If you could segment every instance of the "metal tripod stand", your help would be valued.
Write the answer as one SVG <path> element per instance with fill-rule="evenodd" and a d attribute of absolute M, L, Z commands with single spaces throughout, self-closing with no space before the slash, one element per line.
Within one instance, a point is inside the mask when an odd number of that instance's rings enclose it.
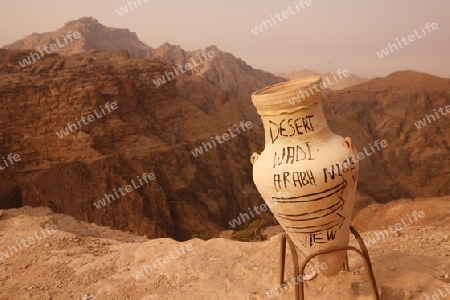
<path fill-rule="evenodd" d="M 363 260 L 365 268 L 370 279 L 373 297 L 374 300 L 380 300 L 372 267 L 368 251 L 360 235 L 353 226 L 350 226 L 350 230 L 355 237 L 361 249 L 351 246 L 339 247 L 331 248 L 327 250 L 318 251 L 306 257 L 299 268 L 298 257 L 295 245 L 289 237 L 284 233 L 282 234 L 280 244 L 280 284 L 284 283 L 285 264 L 286 254 L 286 242 L 289 244 L 293 258 L 294 268 L 294 274 L 295 278 L 299 278 L 299 274 L 303 274 L 306 267 L 310 260 L 317 256 L 343 250 L 352 250 L 357 252 Z M 303 280 L 295 287 L 295 300 L 304 300 L 304 289 Z M 343 271 L 349 271 L 348 256 L 347 255 L 343 265 Z"/>

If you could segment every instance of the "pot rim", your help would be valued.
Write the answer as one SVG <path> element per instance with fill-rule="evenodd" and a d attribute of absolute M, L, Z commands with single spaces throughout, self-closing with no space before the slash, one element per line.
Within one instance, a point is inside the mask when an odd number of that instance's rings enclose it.
<path fill-rule="evenodd" d="M 293 88 L 300 90 L 305 90 L 315 83 L 320 83 L 323 79 L 319 76 L 312 76 L 308 77 L 298 78 L 291 80 L 287 81 L 278 83 L 261 89 L 256 91 L 252 94 L 252 98 L 254 96 L 275 95 L 285 93 L 286 88 L 290 88 L 289 90 Z"/>
<path fill-rule="evenodd" d="M 316 103 L 320 102 L 322 91 L 320 87 L 317 92 L 317 88 L 323 80 L 320 76 L 311 76 L 291 80 L 275 84 L 256 91 L 251 95 L 252 101 L 257 110 L 259 115 L 277 115 L 285 113 L 291 113 L 301 109 L 308 108 Z"/>

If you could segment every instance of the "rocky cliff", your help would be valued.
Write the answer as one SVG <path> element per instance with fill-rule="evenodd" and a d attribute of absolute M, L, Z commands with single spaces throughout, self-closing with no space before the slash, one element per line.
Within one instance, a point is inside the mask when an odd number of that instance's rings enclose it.
<path fill-rule="evenodd" d="M 264 71 L 253 68 L 240 59 L 229 53 L 221 51 L 215 46 L 210 46 L 205 49 L 190 51 L 185 51 L 179 46 L 166 43 L 157 48 L 153 48 L 140 41 L 135 33 L 128 30 L 104 26 L 95 19 L 90 17 L 84 17 L 77 20 L 71 21 L 55 31 L 39 34 L 35 33 L 4 47 L 9 50 L 18 49 L 39 49 L 45 45 L 50 45 L 59 39 L 63 43 L 62 36 L 70 32 L 78 31 L 82 37 L 57 50 L 57 53 L 65 56 L 84 52 L 89 50 L 112 51 L 126 49 L 132 58 L 144 58 L 158 56 L 163 58 L 175 66 L 181 65 L 183 68 L 187 62 L 193 64 L 189 74 L 195 74 L 206 79 L 218 87 L 235 95 L 246 95 L 258 89 L 287 80 Z M 205 59 L 200 56 L 204 50 L 214 52 L 214 57 Z"/>
<path fill-rule="evenodd" d="M 104 53 L 93 51 L 67 57 L 49 55 L 23 70 L 16 62 L 28 54 L 24 52 L 2 50 L 0 56 L 2 68 L 0 75 L 0 118 L 3 122 L 0 132 L 1 153 L 5 156 L 10 153 L 19 154 L 22 160 L 2 171 L 0 193 L 1 207 L 25 205 L 44 206 L 72 215 L 80 219 L 129 230 L 153 237 L 171 236 L 182 240 L 196 233 L 214 233 L 226 226 L 228 220 L 253 203 L 260 202 L 252 184 L 249 154 L 264 142 L 256 137 L 263 135 L 255 117 L 247 118 L 248 105 L 242 105 L 242 101 L 217 88 L 201 77 L 182 77 L 158 87 L 151 81 L 172 67 L 159 58 L 145 59 L 130 59 L 126 51 Z M 237 135 L 230 141 L 195 157 L 191 152 L 212 136 L 224 134 L 242 121 L 249 121 L 255 124 L 251 130 Z M 93 203 L 134 181 L 138 182 L 137 177 L 150 172 L 155 174 L 156 179 L 98 209 Z M 106 108 L 108 102 L 116 102 L 118 108 L 85 125 L 79 120 Z M 71 133 L 69 124 L 82 125 Z M 60 130 L 66 130 L 67 136 Z"/>
<path fill-rule="evenodd" d="M 50 55 L 23 69 L 16 63 L 28 53 L 3 50 L 1 54 L 0 117 L 4 121 L 0 131 L 2 155 L 19 154 L 22 160 L 2 171 L 1 190 L 2 207 L 25 205 L 48 206 L 56 211 L 70 214 L 80 219 L 130 230 L 153 237 L 173 236 L 183 240 L 195 233 L 213 234 L 229 227 L 228 222 L 250 206 L 261 202 L 252 182 L 249 155 L 263 148 L 263 134 L 260 121 L 248 97 L 235 98 L 199 76 L 184 75 L 159 87 L 151 82 L 172 67 L 158 58 L 142 60 L 129 58 L 126 51 L 104 53 L 93 51 L 68 57 Z M 449 119 L 443 118 L 419 130 L 412 125 L 428 111 L 448 103 L 448 80 L 417 73 L 401 72 L 384 79 L 379 79 L 360 85 L 358 89 L 330 93 L 323 98 L 331 128 L 339 134 L 351 136 L 360 150 L 377 140 L 387 139 L 389 146 L 362 160 L 360 190 L 377 201 L 414 196 L 440 196 L 448 194 L 448 169 L 441 167 L 447 156 L 449 135 L 444 131 Z M 253 125 L 252 130 L 197 157 L 190 152 L 217 134 L 223 134 L 241 121 L 250 121 Z M 139 176 L 154 171 L 157 180 L 97 210 L 93 203 Z M 108 102 L 117 102 L 118 109 L 61 138 L 56 133 Z M 416 88 L 401 85 L 401 77 L 415 76 Z"/>
<path fill-rule="evenodd" d="M 252 206 L 262 202 L 252 182 L 250 154 L 263 151 L 264 136 L 260 121 L 249 95 L 251 90 L 278 81 L 274 76 L 259 72 L 212 46 L 206 50 L 217 52 L 214 59 L 157 87 L 155 80 L 174 70 L 172 64 L 157 56 L 144 59 L 130 58 L 130 49 L 134 47 L 150 51 L 136 37 L 129 49 L 110 52 L 80 49 L 72 51 L 80 53 L 69 56 L 50 54 L 23 68 L 17 63 L 29 55 L 29 51 L 0 49 L 0 155 L 19 154 L 21 159 L 0 172 L 0 207 L 6 208 L 24 205 L 47 206 L 58 212 L 70 214 L 80 219 L 155 237 L 173 237 L 184 240 L 198 233 L 208 237 L 230 227 L 229 222 Z M 322 100 L 331 130 L 338 134 L 351 137 L 365 157 L 361 162 L 358 209 L 373 201 L 384 202 L 400 198 L 443 196 L 450 195 L 448 159 L 450 136 L 448 114 L 419 128 L 413 125 L 430 113 L 450 104 L 450 80 L 410 71 L 402 71 L 342 90 L 325 92 Z M 57 36 L 68 30 L 105 31 L 104 27 L 89 18 L 70 22 L 57 33 L 36 34 L 9 48 L 20 47 L 31 48 L 53 35 Z M 193 155 L 191 151 L 205 143 L 211 141 L 210 137 L 226 133 L 241 121 L 253 123 L 251 129 L 201 154 Z M 137 176 L 154 172 L 156 179 L 97 209 L 94 203 L 137 180 Z M 108 102 L 117 104 L 117 109 L 71 131 L 67 126 L 81 122 L 81 118 L 105 109 Z M 167 54 L 169 60 L 182 64 L 190 58 L 180 47 L 163 45 L 160 51 Z M 124 34 L 121 46 L 128 44 L 130 32 L 111 29 L 111 37 Z M 375 140 L 386 140 L 388 146 L 377 151 Z M 98 40 L 96 47 L 109 47 L 107 42 Z M 82 34 L 82 39 L 94 42 L 94 38 Z M 269 213 L 259 217 L 274 221 Z M 222 68 L 236 66 L 231 73 Z M 195 58 L 201 51 L 192 53 Z M 248 94 L 235 96 L 241 92 Z"/>
<path fill-rule="evenodd" d="M 450 104 L 450 80 L 412 71 L 400 71 L 392 74 L 384 78 L 380 78 L 339 91 L 327 94 L 324 101 L 326 114 L 334 131 L 340 135 L 352 137 L 359 151 L 364 152 L 364 158 L 361 162 L 359 189 L 381 203 L 394 199 L 450 195 L 450 170 L 448 160 L 450 145 L 450 113 L 446 113 L 446 109 Z M 374 146 L 376 140 L 386 140 L 388 146 L 379 150 Z M 424 124 L 417 127 L 419 120 Z"/>

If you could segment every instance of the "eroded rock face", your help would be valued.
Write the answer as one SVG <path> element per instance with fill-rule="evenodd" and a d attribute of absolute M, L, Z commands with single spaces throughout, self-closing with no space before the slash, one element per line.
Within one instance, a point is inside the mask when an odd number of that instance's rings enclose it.
<path fill-rule="evenodd" d="M 22 205 L 45 206 L 83 220 L 135 232 L 150 237 L 173 237 L 186 240 L 196 233 L 212 235 L 230 227 L 229 222 L 252 207 L 263 203 L 253 184 L 250 155 L 263 149 L 264 135 L 259 118 L 248 95 L 236 97 L 229 92 L 220 89 L 204 78 L 184 74 L 158 87 L 152 82 L 173 67 L 159 58 L 131 59 L 126 50 L 100 53 L 94 50 L 68 57 L 49 55 L 22 69 L 17 62 L 30 54 L 28 52 L 0 49 L 0 155 L 19 154 L 22 159 L 0 172 L 0 208 L 16 207 Z M 449 80 L 412 72 L 401 72 L 390 76 L 326 95 L 323 101 L 329 126 L 338 134 L 351 137 L 360 151 L 376 140 L 386 139 L 389 146 L 361 161 L 359 186 L 366 198 L 385 202 L 396 198 L 449 195 L 450 191 L 444 163 L 448 157 L 449 134 L 445 130 L 449 118 L 442 118 L 417 131 L 413 124 L 435 109 L 449 102 Z M 195 158 L 190 152 L 215 136 L 225 133 L 243 120 L 252 122 L 253 128 Z M 151 172 L 155 174 L 155 180 L 99 209 L 92 204 L 104 196 L 131 183 L 138 176 Z M 108 103 L 117 102 L 118 109 L 61 138 L 55 133 Z M 276 224 L 269 214 L 257 216 Z"/>
<path fill-rule="evenodd" d="M 251 166 L 247 157 L 263 143 L 257 137 L 263 135 L 254 119 L 247 118 L 248 107 L 238 99 L 219 89 L 200 77 L 181 76 L 158 87 L 152 81 L 172 67 L 159 58 L 145 59 L 130 59 L 126 51 L 104 52 L 93 51 L 68 57 L 50 55 L 23 69 L 16 63 L 29 52 L 2 50 L 0 55 L 2 70 L 0 74 L 0 118 L 3 122 L 0 128 L 0 140 L 3 155 L 19 153 L 22 159 L 2 172 L 0 182 L 1 207 L 25 205 L 48 206 L 57 211 L 72 215 L 80 219 L 155 237 L 189 238 L 193 233 L 216 233 L 240 212 L 261 201 L 251 182 Z M 254 128 L 196 157 L 189 152 L 216 135 L 221 135 L 242 121 L 254 122 Z M 129 184 L 139 176 L 152 171 L 156 179 L 98 209 L 93 203 Z M 102 116 L 76 130 L 63 136 L 61 130 L 95 111 Z M 118 108 L 104 115 L 100 112 L 107 102 L 116 102 Z"/>
<path fill-rule="evenodd" d="M 369 153 L 361 162 L 358 189 L 380 202 L 386 202 L 393 199 L 438 196 L 450 195 L 450 181 L 448 160 L 450 145 L 450 113 L 444 116 L 439 112 L 440 117 L 435 120 L 429 116 L 431 121 L 419 129 L 414 125 L 428 115 L 435 115 L 435 111 L 450 105 L 450 80 L 412 71 L 402 71 L 339 91 L 327 93 L 326 99 L 323 101 L 325 114 L 330 123 L 330 128 L 341 135 L 351 137 L 358 150 Z M 386 140 L 387 146 L 378 151 L 374 145 L 376 140 Z M 375 151 L 370 150 L 372 145 Z"/>

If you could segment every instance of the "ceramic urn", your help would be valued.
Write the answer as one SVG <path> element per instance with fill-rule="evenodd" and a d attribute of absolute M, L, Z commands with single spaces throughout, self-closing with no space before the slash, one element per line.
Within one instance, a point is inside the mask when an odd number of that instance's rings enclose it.
<path fill-rule="evenodd" d="M 304 257 L 315 252 L 341 246 L 347 246 L 349 241 L 350 226 L 355 197 L 359 165 L 355 157 L 357 152 L 350 139 L 334 134 L 330 129 L 324 116 L 321 101 L 321 77 L 308 77 L 280 83 L 257 91 L 252 94 L 252 101 L 262 119 L 265 132 L 265 148 L 261 154 L 253 154 L 251 160 L 253 164 L 253 180 L 260 194 L 282 227 Z M 338 273 L 342 267 L 347 251 L 339 251 L 317 256 L 320 263 L 326 262 L 327 268 L 321 272 L 326 276 L 332 276 Z M 290 195 L 281 197 L 278 195 Z"/>

